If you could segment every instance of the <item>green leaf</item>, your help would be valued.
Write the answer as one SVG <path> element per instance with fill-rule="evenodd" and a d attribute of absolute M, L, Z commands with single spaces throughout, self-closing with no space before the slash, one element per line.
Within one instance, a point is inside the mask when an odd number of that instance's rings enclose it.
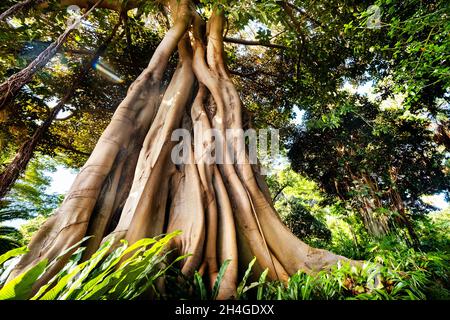
<path fill-rule="evenodd" d="M 263 292 L 264 286 L 269 269 L 267 267 L 262 273 L 260 277 L 258 282 L 259 284 L 257 292 L 257 300 L 262 300 L 263 298 Z"/>
<path fill-rule="evenodd" d="M 108 252 L 114 242 L 113 237 L 111 239 L 105 242 L 100 248 L 100 249 L 95 252 L 92 257 L 88 260 L 87 267 L 82 270 L 77 278 L 74 282 L 68 289 L 60 298 L 64 300 L 69 298 L 73 292 L 81 287 L 83 282 Z"/>
<path fill-rule="evenodd" d="M 29 300 L 36 300 L 40 297 L 51 287 L 58 281 L 76 267 L 82 256 L 83 250 L 84 252 L 84 248 L 78 248 L 72 255 L 70 259 L 63 268 L 63 269 L 49 281 L 39 289 L 39 291 Z"/>
<path fill-rule="evenodd" d="M 197 287 L 199 289 L 200 295 L 200 299 L 203 300 L 207 300 L 207 291 L 201 275 L 196 271 L 194 276 Z"/>
<path fill-rule="evenodd" d="M 230 259 L 226 260 L 225 260 L 220 269 L 217 277 L 214 283 L 213 288 L 212 295 L 212 299 L 215 300 L 216 299 L 219 292 L 221 282 L 228 266 L 231 261 Z"/>
<path fill-rule="evenodd" d="M 244 293 L 244 289 L 247 281 L 251 273 L 252 269 L 253 266 L 256 261 L 256 257 L 254 257 L 250 263 L 244 275 L 244 276 L 237 289 L 237 298 L 239 299 L 242 295 Z"/>
<path fill-rule="evenodd" d="M 28 250 L 26 246 L 22 246 L 24 247 L 17 248 L 9 251 L 0 256 L 0 266 L 1 266 L 8 260 L 12 258 L 26 253 Z"/>
<path fill-rule="evenodd" d="M 88 239 L 92 237 L 93 236 L 87 236 L 89 237 L 85 237 L 78 242 L 71 246 L 65 250 L 60 254 L 53 260 L 50 263 L 47 268 L 49 269 L 50 268 L 55 264 L 62 258 L 64 257 L 70 252 L 81 245 L 84 242 Z"/>
<path fill-rule="evenodd" d="M 49 262 L 45 259 L 34 266 L 27 271 L 23 273 L 17 277 L 8 282 L 0 291 L 0 300 L 23 300 L 28 299 L 31 293 L 33 285 L 39 277 L 44 271 L 48 263 Z"/>
<path fill-rule="evenodd" d="M 55 286 L 42 296 L 39 300 L 54 300 L 58 299 L 62 291 L 63 292 L 67 287 L 67 286 L 71 280 L 89 264 L 89 260 L 77 266 L 66 275 L 59 280 Z M 33 301 L 37 298 L 33 297 L 32 299 Z"/>
<path fill-rule="evenodd" d="M 122 257 L 124 252 L 127 248 L 126 242 L 124 242 L 123 245 L 114 250 L 108 257 L 101 265 L 96 274 L 94 271 L 91 279 L 84 285 L 82 290 L 79 293 L 75 299 L 78 300 L 83 300 L 94 292 L 94 288 L 98 286 L 106 277 L 111 271 L 114 266 L 119 262 Z"/>

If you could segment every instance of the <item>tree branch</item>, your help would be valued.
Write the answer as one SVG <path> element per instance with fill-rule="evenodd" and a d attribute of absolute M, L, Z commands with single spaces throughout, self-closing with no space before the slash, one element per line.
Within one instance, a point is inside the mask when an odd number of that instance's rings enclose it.
<path fill-rule="evenodd" d="M 284 184 L 277 192 L 273 198 L 272 201 L 274 204 L 275 202 L 277 199 L 277 198 L 281 193 L 289 184 Z"/>
<path fill-rule="evenodd" d="M 8 17 L 12 15 L 21 10 L 25 9 L 25 10 L 30 8 L 34 5 L 38 5 L 46 0 L 26 0 L 12 6 L 0 15 L 0 21 L 4 20 Z"/>
<path fill-rule="evenodd" d="M 0 109 L 4 108 L 6 104 L 12 100 L 20 89 L 31 80 L 36 73 L 45 66 L 66 41 L 69 36 L 76 28 L 80 21 L 84 19 L 96 8 L 102 3 L 106 1 L 103 0 L 99 0 L 93 5 L 82 15 L 78 21 L 68 26 L 64 32 L 43 51 L 26 67 L 20 71 L 10 76 L 7 80 L 0 84 Z"/>
<path fill-rule="evenodd" d="M 304 16 L 309 20 L 315 24 L 321 27 L 323 27 L 322 23 L 315 19 L 308 13 L 302 8 L 299 7 L 294 4 L 291 3 L 287 1 L 284 3 L 287 5 L 298 12 L 299 13 Z"/>
<path fill-rule="evenodd" d="M 256 46 L 263 46 L 272 48 L 283 49 L 287 49 L 287 47 L 281 45 L 269 43 L 262 42 L 258 41 L 241 39 L 225 37 L 223 40 L 224 40 L 224 42 L 239 44 L 243 45 Z"/>

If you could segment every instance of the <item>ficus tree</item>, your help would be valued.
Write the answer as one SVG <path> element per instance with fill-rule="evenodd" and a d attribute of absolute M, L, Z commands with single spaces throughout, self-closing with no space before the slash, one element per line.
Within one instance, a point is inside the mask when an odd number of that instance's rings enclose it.
<path fill-rule="evenodd" d="M 87 244 L 86 257 L 95 252 L 104 239 L 125 240 L 132 243 L 140 239 L 182 229 L 182 234 L 173 240 L 171 246 L 180 254 L 191 254 L 182 264 L 181 269 L 184 274 L 191 275 L 198 269 L 212 285 L 217 276 L 219 267 L 225 260 L 231 260 L 220 287 L 219 298 L 230 298 L 236 290 L 238 271 L 256 256 L 255 271 L 260 272 L 267 268 L 269 278 L 285 280 L 299 269 L 312 272 L 327 268 L 345 258 L 324 250 L 312 248 L 296 237 L 282 222 L 272 204 L 272 200 L 257 164 L 251 162 L 249 154 L 239 141 L 239 136 L 228 136 L 225 131 L 232 129 L 239 133 L 244 128 L 242 103 L 228 70 L 224 50 L 224 37 L 227 11 L 237 3 L 213 4 L 202 4 L 189 0 L 160 2 L 172 24 L 157 47 L 148 65 L 129 88 L 126 96 L 117 108 L 109 123 L 60 206 L 36 234 L 29 245 L 29 251 L 19 262 L 12 273 L 11 278 L 43 259 L 53 259 L 86 236 L 92 236 Z M 213 139 L 202 137 L 202 131 L 215 128 L 227 149 L 224 162 L 210 162 L 207 156 L 212 149 Z M 107 0 L 95 2 L 97 8 L 116 10 L 140 8 L 147 1 L 126 1 Z M 171 155 L 177 143 L 171 139 L 173 131 L 181 128 L 190 134 L 183 137 L 183 157 L 193 160 L 175 164 Z M 35 284 L 36 289 L 45 283 L 62 268 L 67 259 L 59 259 Z M 171 57 L 175 52 L 178 59 L 178 65 L 168 85 L 163 85 L 163 79 Z M 64 1 L 62 5 L 75 4 L 83 8 L 94 4 L 88 0 Z M 241 159 L 237 163 L 230 159 Z"/>

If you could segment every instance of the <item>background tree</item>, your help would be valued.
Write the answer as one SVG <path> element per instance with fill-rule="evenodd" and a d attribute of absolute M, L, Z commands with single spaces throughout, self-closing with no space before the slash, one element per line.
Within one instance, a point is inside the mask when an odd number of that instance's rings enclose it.
<path fill-rule="evenodd" d="M 87 90 L 96 90 L 95 86 L 91 86 L 92 82 L 87 82 L 86 79 L 99 79 L 98 75 L 92 74 L 91 67 L 99 66 L 103 69 L 103 63 L 100 59 L 105 59 L 104 55 L 107 48 L 114 39 L 119 28 L 124 20 L 130 20 L 123 17 L 119 17 L 107 16 L 102 20 L 105 25 L 113 24 L 112 31 L 102 40 L 102 44 L 92 52 L 84 50 L 87 54 L 80 59 L 76 57 L 75 61 L 67 62 L 58 61 L 60 63 L 77 68 L 77 71 L 63 71 L 58 81 L 59 89 L 61 89 L 61 81 L 67 83 L 67 87 L 64 87 L 58 102 L 51 108 L 47 106 L 49 101 L 42 103 L 45 111 L 43 122 L 37 126 L 29 139 L 21 144 L 15 156 L 1 171 L 0 197 L 4 195 L 25 168 L 37 148 L 48 154 L 53 154 L 59 151 L 71 154 L 73 158 L 84 159 L 88 155 L 101 131 L 106 125 L 99 127 L 97 122 L 96 128 L 100 130 L 94 136 L 93 141 L 88 141 L 92 136 L 94 128 L 87 130 L 88 136 L 78 135 L 82 140 L 82 147 L 74 146 L 74 137 L 67 134 L 68 123 L 64 121 L 76 115 L 77 122 L 72 122 L 72 126 L 78 122 L 77 129 L 84 113 L 85 121 L 94 117 L 97 121 L 104 122 L 111 113 L 111 106 L 119 102 L 102 100 L 102 104 L 96 99 L 77 101 L 73 104 L 69 104 L 74 94 L 76 99 Z M 48 132 L 55 119 L 64 123 L 65 134 L 61 137 L 56 137 Z M 22 120 L 25 115 L 16 111 L 12 112 L 6 110 L 4 122 L 8 125 L 17 118 L 25 125 Z M 121 90 L 113 90 L 125 80 L 118 77 L 110 79 L 113 91 L 119 97 L 114 99 L 119 99 L 125 95 L 125 87 Z M 140 49 L 128 52 L 124 60 L 120 60 L 121 63 L 129 63 L 132 55 L 138 53 Z M 124 37 L 134 25 L 128 22 L 121 32 L 120 37 Z M 120 47 L 115 50 L 110 50 L 112 54 L 118 54 L 125 55 L 121 50 L 125 49 Z M 86 39 L 83 44 L 79 40 L 77 45 L 87 46 L 92 39 Z M 57 116 L 64 110 L 70 115 L 57 119 Z M 35 126 L 37 118 L 32 118 L 29 127 Z M 39 87 L 45 85 L 45 81 L 49 82 L 48 75 L 43 83 L 39 83 Z M 155 38 L 150 34 L 146 41 L 151 41 Z M 57 97 L 51 96 L 46 100 L 54 101 Z M 126 51 L 132 44 L 127 42 Z M 19 105 L 23 103 L 23 99 L 19 99 Z M 4 127 L 10 132 L 12 127 Z M 39 115 L 40 110 L 36 110 L 35 114 Z M 139 24 L 134 23 L 135 27 L 139 28 Z M 128 72 L 132 72 L 133 68 L 129 68 Z M 39 30 L 40 26 L 33 26 Z M 149 42 L 142 42 L 142 46 Z M 30 50 L 34 50 L 32 43 Z M 4 132 L 6 137 L 9 132 Z M 132 41 L 131 35 L 128 39 Z M 115 55 L 116 59 L 121 57 Z M 51 78 L 50 82 L 56 80 Z M 39 82 L 42 79 L 35 79 Z M 135 63 L 135 68 L 139 67 Z"/>
<path fill-rule="evenodd" d="M 403 117 L 403 111 L 395 108 L 382 109 L 364 99 L 358 98 L 348 99 L 347 104 L 333 107 L 328 114 L 322 114 L 320 121 L 313 115 L 306 119 L 304 129 L 299 131 L 289 153 L 293 168 L 316 180 L 327 193 L 348 201 L 353 208 L 358 209 L 366 226 L 371 233 L 379 236 L 388 233 L 392 223 L 406 227 L 413 241 L 418 242 L 409 217 L 408 210 L 412 215 L 423 213 L 427 207 L 420 199 L 421 195 L 448 191 L 448 177 L 443 171 L 442 165 L 446 157 L 434 142 L 429 120 L 418 117 Z"/>

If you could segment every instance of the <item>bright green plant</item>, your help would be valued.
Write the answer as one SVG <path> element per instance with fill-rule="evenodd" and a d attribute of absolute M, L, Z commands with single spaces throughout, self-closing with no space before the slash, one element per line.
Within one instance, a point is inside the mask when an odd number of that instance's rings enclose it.
<path fill-rule="evenodd" d="M 436 283 L 448 281 L 450 269 L 448 265 L 449 259 L 445 260 L 442 256 L 417 252 L 409 248 L 407 253 L 391 252 L 379 252 L 374 262 L 369 261 L 357 267 L 345 263 L 337 265 L 331 270 L 324 270 L 313 275 L 307 274 L 301 271 L 291 276 L 286 284 L 279 281 L 265 281 L 266 273 L 262 274 L 258 282 L 245 285 L 247 278 L 253 264 L 250 264 L 243 281 L 244 287 L 239 289 L 237 293 L 245 291 L 246 295 L 236 295 L 240 298 L 255 297 L 259 300 L 340 300 L 344 299 L 357 300 L 422 300 L 430 298 L 449 299 L 448 290 L 443 287 L 437 288 Z"/>
<path fill-rule="evenodd" d="M 221 283 L 230 261 L 224 261 L 210 291 L 200 273 L 196 272 L 192 278 L 185 278 L 175 264 L 186 257 L 169 258 L 170 252 L 167 248 L 168 242 L 180 232 L 176 232 L 153 239 L 143 239 L 130 246 L 124 242 L 113 250 L 113 240 L 105 241 L 99 249 L 89 260 L 81 262 L 84 247 L 77 248 L 81 242 L 68 249 L 58 259 L 71 251 L 75 251 L 63 269 L 36 293 L 32 292 L 33 285 L 39 278 L 55 261 L 48 262 L 44 260 L 6 284 L 0 290 L 0 299 L 65 300 L 112 300 L 121 299 L 130 300 L 144 297 L 158 299 L 192 299 L 213 300 L 217 298 Z M 370 248 L 372 258 L 358 266 L 352 266 L 346 263 L 340 263 L 330 270 L 324 270 L 311 275 L 300 271 L 290 277 L 286 283 L 267 280 L 268 269 L 264 270 L 259 276 L 255 274 L 253 269 L 256 259 L 252 260 L 243 274 L 235 295 L 235 299 L 252 300 L 383 300 L 405 300 L 450 299 L 449 283 L 450 267 L 450 256 L 443 253 L 426 253 L 409 248 L 405 245 L 393 250 L 392 240 L 387 239 Z M 27 250 L 23 246 L 0 256 L 0 279 L 4 279 L 16 259 Z M 163 296 L 158 289 L 159 280 L 163 280 L 166 291 Z"/>
<path fill-rule="evenodd" d="M 35 266 L 4 285 L 0 290 L 0 300 L 12 299 L 51 300 L 107 300 L 134 299 L 146 293 L 157 295 L 156 281 L 163 276 L 172 265 L 186 256 L 180 256 L 168 264 L 167 259 L 170 252 L 167 248 L 169 241 L 181 232 L 175 232 L 159 238 L 142 239 L 129 247 L 125 241 L 118 247 L 113 249 L 113 239 L 106 240 L 99 249 L 89 260 L 81 262 L 84 248 L 80 248 L 75 251 L 64 268 L 36 293 L 32 293 L 32 286 L 39 278 L 55 261 L 50 262 L 43 260 Z M 16 254 L 11 252 L 0 257 L 1 266 Z M 57 260 L 75 248 L 73 247 L 61 255 Z"/>

